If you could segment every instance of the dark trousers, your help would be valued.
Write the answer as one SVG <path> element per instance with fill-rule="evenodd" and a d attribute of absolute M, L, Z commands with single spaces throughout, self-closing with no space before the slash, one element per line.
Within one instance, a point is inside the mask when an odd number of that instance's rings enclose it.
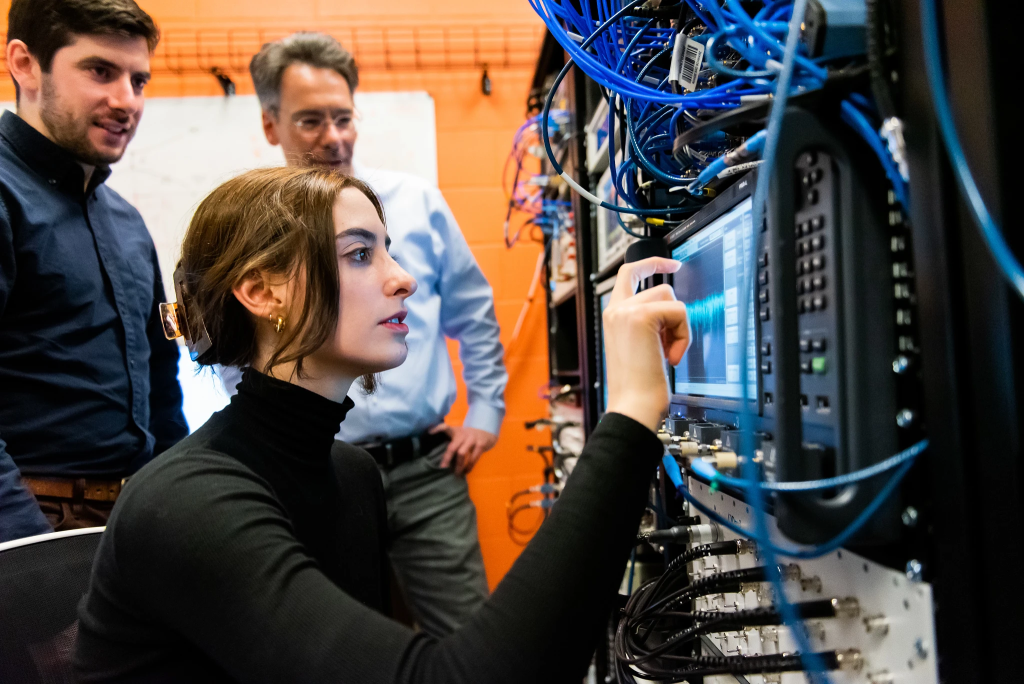
<path fill-rule="evenodd" d="M 424 632 L 439 639 L 463 624 L 488 598 L 489 592 L 477 529 L 476 512 L 465 477 L 456 475 L 451 467 L 441 469 L 440 462 L 449 443 L 445 442 L 426 455 L 381 471 L 387 503 L 391 547 L 389 553 L 395 577 L 414 619 Z"/>

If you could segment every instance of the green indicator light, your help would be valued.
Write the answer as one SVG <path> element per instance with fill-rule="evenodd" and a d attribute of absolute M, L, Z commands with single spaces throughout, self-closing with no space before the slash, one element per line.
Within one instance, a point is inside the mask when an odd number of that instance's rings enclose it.
<path fill-rule="evenodd" d="M 826 357 L 814 357 L 812 360 L 812 368 L 815 374 L 824 374 L 826 371 Z"/>

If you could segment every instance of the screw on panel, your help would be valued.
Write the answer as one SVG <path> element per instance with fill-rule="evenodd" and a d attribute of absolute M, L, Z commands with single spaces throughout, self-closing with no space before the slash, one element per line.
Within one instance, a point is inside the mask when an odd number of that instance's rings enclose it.
<path fill-rule="evenodd" d="M 863 666 L 863 658 L 861 652 L 855 648 L 843 651 L 836 651 L 836 661 L 840 670 L 847 671 L 859 671 Z"/>
<path fill-rule="evenodd" d="M 909 409 L 903 409 L 896 415 L 896 422 L 899 427 L 906 428 L 910 426 L 914 421 L 916 417 L 913 411 Z"/>
<path fill-rule="evenodd" d="M 864 616 L 863 622 L 866 632 L 873 633 L 883 636 L 887 635 L 890 627 L 888 618 L 882 614 Z"/>
<path fill-rule="evenodd" d="M 850 597 L 842 599 L 835 598 L 831 601 L 834 614 L 836 618 L 857 618 L 860 614 L 860 608 L 859 603 L 856 598 Z"/>
<path fill-rule="evenodd" d="M 923 567 L 919 560 L 911 559 L 906 563 L 906 577 L 912 582 L 922 582 L 922 577 Z"/>
<path fill-rule="evenodd" d="M 819 576 L 813 576 L 809 578 L 800 578 L 801 587 L 803 591 L 812 591 L 818 593 L 822 593 L 822 582 Z"/>
<path fill-rule="evenodd" d="M 919 517 L 917 509 L 912 506 L 908 506 L 901 514 L 901 518 L 904 525 L 908 527 L 916 527 Z"/>
<path fill-rule="evenodd" d="M 892 364 L 893 371 L 898 374 L 902 374 L 910 367 L 910 361 L 908 357 L 901 354 L 895 358 Z"/>

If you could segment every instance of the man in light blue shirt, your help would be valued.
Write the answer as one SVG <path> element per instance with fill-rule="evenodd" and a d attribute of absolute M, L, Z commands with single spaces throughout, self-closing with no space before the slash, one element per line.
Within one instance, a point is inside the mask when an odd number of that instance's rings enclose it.
<path fill-rule="evenodd" d="M 363 179 L 381 196 L 394 256 L 418 281 L 417 293 L 407 301 L 409 358 L 400 368 L 381 374 L 378 391 L 368 396 L 353 388 L 352 397 L 356 405 L 343 423 L 339 438 L 367 449 L 379 463 L 385 486 L 392 543 L 389 558 L 417 623 L 426 632 L 439 637 L 452 631 L 483 603 L 488 593 L 474 514 L 465 477 L 483 453 L 494 447 L 504 414 L 504 391 L 507 381 L 491 290 L 439 189 L 408 174 L 353 167 L 352 156 L 356 135 L 353 95 L 359 76 L 352 56 L 331 36 L 301 32 L 264 46 L 249 66 L 263 112 L 264 131 L 270 144 L 281 144 L 289 166 L 322 166 Z M 462 427 L 443 422 L 456 397 L 456 381 L 444 338 L 458 339 L 470 407 Z"/>

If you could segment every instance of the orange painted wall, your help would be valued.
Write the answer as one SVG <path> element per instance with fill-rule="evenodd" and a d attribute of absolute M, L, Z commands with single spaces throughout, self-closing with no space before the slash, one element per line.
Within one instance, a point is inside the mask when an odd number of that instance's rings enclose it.
<path fill-rule="evenodd" d="M 501 233 L 506 201 L 501 186 L 501 172 L 516 128 L 522 123 L 533 67 L 527 65 L 489 70 L 494 90 L 489 97 L 481 93 L 479 69 L 425 70 L 363 70 L 360 89 L 382 91 L 425 90 L 433 96 L 436 108 L 439 184 L 494 291 L 503 344 L 507 345 L 530 284 L 540 248 L 525 242 L 507 251 Z M 392 0 L 386 4 L 336 0 L 138 0 L 163 29 L 271 29 L 279 27 L 317 29 L 319 25 L 349 21 L 380 26 L 392 21 L 408 26 L 451 22 L 463 25 L 497 26 L 538 21 L 525 0 Z M 508 353 L 507 415 L 497 448 L 485 455 L 468 479 L 478 512 L 479 530 L 489 580 L 493 588 L 522 550 L 509 539 L 506 528 L 506 503 L 513 492 L 541 481 L 541 458 L 526 451 L 527 444 L 540 444 L 547 435 L 526 432 L 522 422 L 545 415 L 547 405 L 538 397 L 538 389 L 547 382 L 547 355 L 543 293 L 541 289 L 515 347 Z M 146 92 L 151 97 L 220 95 L 220 87 L 212 76 L 157 73 Z M 465 392 L 460 379 L 460 396 L 449 418 L 460 423 L 466 411 Z M 252 93 L 252 85 L 245 73 L 232 73 L 240 94 Z M 7 79 L 0 87 L 0 100 L 14 100 L 13 88 Z M 9 1 L 0 0 L 0 29 L 5 29 Z M 450 344 L 458 375 L 461 371 L 454 342 Z"/>

